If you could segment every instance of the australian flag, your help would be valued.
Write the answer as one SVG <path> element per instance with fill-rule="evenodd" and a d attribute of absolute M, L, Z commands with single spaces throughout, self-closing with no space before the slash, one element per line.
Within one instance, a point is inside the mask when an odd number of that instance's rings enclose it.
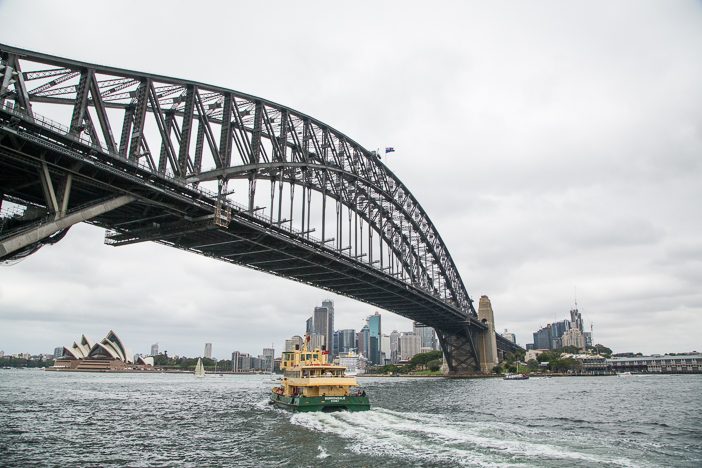
<path fill-rule="evenodd" d="M 392 153 L 390 152 L 395 152 L 395 151 L 394 147 L 386 147 L 385 150 L 385 154 Z"/>

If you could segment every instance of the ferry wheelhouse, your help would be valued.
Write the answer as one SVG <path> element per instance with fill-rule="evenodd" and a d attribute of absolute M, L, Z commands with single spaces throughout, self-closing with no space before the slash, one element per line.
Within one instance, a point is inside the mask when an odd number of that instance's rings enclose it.
<path fill-rule="evenodd" d="M 308 350 L 305 342 L 301 350 L 296 344 L 296 350 L 282 353 L 281 369 L 284 373 L 282 385 L 274 387 L 271 394 L 271 403 L 278 407 L 296 412 L 305 412 L 320 411 L 324 412 L 343 411 L 362 411 L 370 409 L 369 401 L 363 389 L 359 388 L 355 377 L 345 375 L 346 367 L 332 364 L 328 362 L 328 352 L 323 349 Z"/>

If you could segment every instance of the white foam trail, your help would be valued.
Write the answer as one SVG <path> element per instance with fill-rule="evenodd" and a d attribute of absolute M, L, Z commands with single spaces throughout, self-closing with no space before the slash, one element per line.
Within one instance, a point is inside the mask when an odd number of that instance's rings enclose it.
<path fill-rule="evenodd" d="M 318 459 L 325 459 L 331 457 L 321 445 L 317 447 L 320 452 L 316 457 Z"/>
<path fill-rule="evenodd" d="M 407 459 L 413 461 L 436 462 L 458 465 L 499 466 L 522 466 L 535 460 L 576 460 L 596 464 L 607 464 L 621 466 L 640 466 L 640 464 L 624 458 L 587 453 L 571 447 L 561 447 L 552 443 L 533 442 L 535 436 L 543 436 L 544 440 L 551 440 L 555 434 L 547 434 L 507 423 L 493 422 L 455 422 L 439 416 L 419 413 L 402 413 L 380 408 L 375 408 L 365 412 L 313 413 L 297 413 L 291 416 L 291 423 L 318 432 L 335 434 L 349 441 L 348 448 L 355 453 Z M 565 439 L 560 436 L 555 442 Z"/>

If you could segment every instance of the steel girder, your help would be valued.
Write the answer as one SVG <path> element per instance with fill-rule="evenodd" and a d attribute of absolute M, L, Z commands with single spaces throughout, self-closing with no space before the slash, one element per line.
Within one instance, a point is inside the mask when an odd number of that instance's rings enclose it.
<path fill-rule="evenodd" d="M 229 179 L 246 179 L 249 185 L 249 211 L 253 212 L 257 180 L 266 180 L 279 187 L 279 204 L 283 184 L 302 187 L 303 209 L 301 230 L 288 229 L 295 235 L 310 240 L 310 190 L 322 194 L 323 204 L 328 199 L 345 207 L 382 238 L 401 268 L 398 272 L 382 265 L 377 267 L 438 298 L 465 314 L 475 316 L 475 310 L 454 262 L 439 233 L 420 204 L 398 177 L 384 165 L 378 156 L 337 130 L 305 114 L 270 101 L 233 90 L 191 81 L 91 64 L 20 49 L 0 44 L 0 104 L 33 115 L 32 105 L 60 104 L 72 109 L 70 117 L 64 124 L 66 132 L 112 155 L 134 161 L 155 173 L 174 178 L 195 188 L 204 182 L 217 180 L 219 196 L 225 204 Z M 372 252 L 352 252 L 351 246 L 342 246 L 339 239 L 338 253 L 354 258 L 366 257 L 373 266 Z M 120 139 L 116 139 L 113 130 L 121 125 Z M 277 224 L 283 226 L 279 205 Z M 322 245 L 327 243 L 322 226 Z M 275 206 L 271 202 L 271 223 Z"/>

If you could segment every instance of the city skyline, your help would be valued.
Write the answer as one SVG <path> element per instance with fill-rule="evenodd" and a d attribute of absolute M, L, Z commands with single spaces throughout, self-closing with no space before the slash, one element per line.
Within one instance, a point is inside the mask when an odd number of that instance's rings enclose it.
<path fill-rule="evenodd" d="M 700 339 L 691 331 L 702 329 L 702 293 L 698 290 L 702 252 L 697 200 L 702 199 L 701 131 L 702 34 L 699 3 L 609 5 L 605 12 L 573 3 L 569 8 L 513 4 L 509 6 L 448 4 L 434 10 L 408 2 L 400 19 L 391 5 L 374 5 L 371 16 L 365 8 L 337 10 L 341 6 L 324 6 L 335 22 L 320 21 L 294 5 L 277 5 L 273 12 L 260 5 L 220 5 L 221 16 L 266 17 L 270 31 L 282 31 L 297 23 L 299 39 L 311 46 L 282 54 L 278 33 L 261 36 L 252 21 L 240 25 L 240 46 L 227 57 L 211 48 L 230 39 L 224 28 L 177 38 L 156 34 L 148 18 L 164 13 L 158 4 L 139 5 L 140 15 L 105 4 L 90 5 L 90 14 L 115 21 L 95 21 L 50 2 L 2 2 L 0 42 L 63 57 L 220 85 L 285 104 L 331 125 L 369 149 L 391 146 L 396 150 L 382 159 L 412 191 L 437 227 L 474 301 L 488 294 L 495 311 L 495 330 L 509 329 L 524 346 L 535 329 L 567 313 L 577 285 L 580 311 L 594 327 L 594 341 L 621 352 L 661 353 L 700 350 Z M 220 358 L 233 350 L 256 352 L 273 340 L 280 350 L 284 339 L 294 334 L 322 298 L 335 300 L 335 329 L 358 328 L 358 322 L 375 311 L 374 307 L 287 280 L 155 244 L 114 248 L 104 245 L 104 230 L 77 224 L 58 244 L 46 247 L 16 265 L 0 267 L 0 348 L 7 352 L 49 352 L 80 331 L 98 337 L 106 326 L 116 330 L 136 350 L 146 351 L 155 342 L 170 354 L 197 355 L 209 341 Z M 381 310 L 384 330 L 411 330 L 410 322 Z M 169 21 L 184 25 L 190 18 L 169 9 Z M 191 57 L 198 66 L 184 67 L 183 57 Z M 373 34 L 359 34 L 358 24 L 364 24 Z"/>

